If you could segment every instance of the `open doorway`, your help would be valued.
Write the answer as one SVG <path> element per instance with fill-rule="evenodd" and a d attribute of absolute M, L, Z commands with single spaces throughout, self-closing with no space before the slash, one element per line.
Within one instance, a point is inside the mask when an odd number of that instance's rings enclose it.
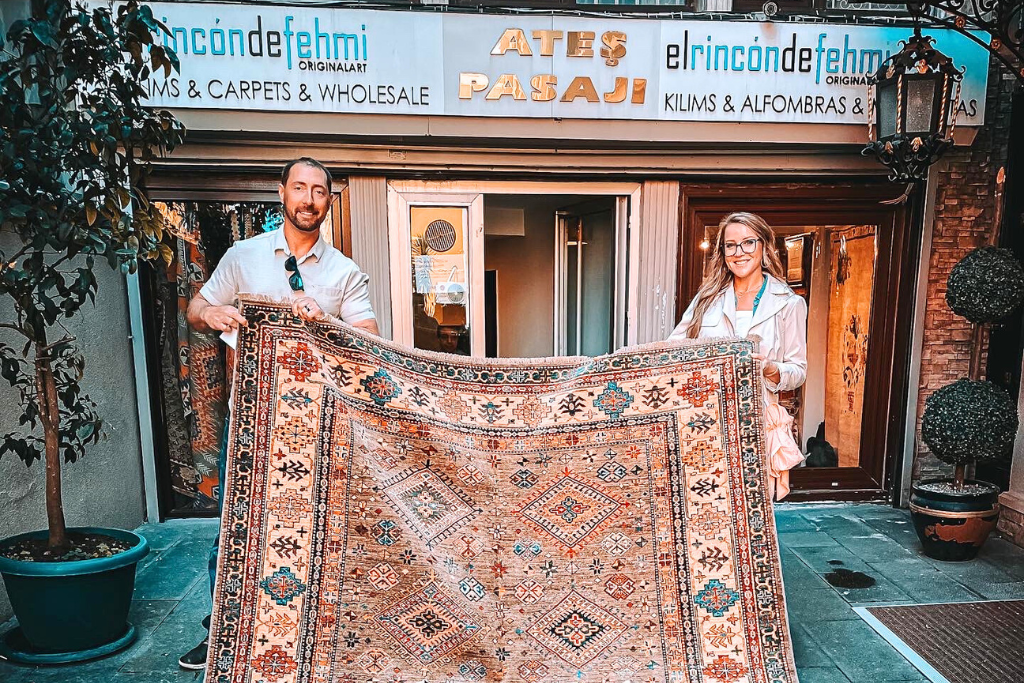
<path fill-rule="evenodd" d="M 807 336 L 807 381 L 796 391 L 779 393 L 780 402 L 794 418 L 794 435 L 808 458 L 803 466 L 822 468 L 858 468 L 861 464 L 861 434 L 864 420 L 866 371 L 871 337 L 876 263 L 876 225 L 827 225 L 791 226 L 781 225 L 776 228 L 778 250 L 784 267 L 787 283 L 808 305 Z"/>
<path fill-rule="evenodd" d="M 464 355 L 499 357 L 546 357 L 569 354 L 601 355 L 623 345 L 626 331 L 627 226 L 639 189 L 631 184 L 434 183 L 393 181 L 389 186 L 389 231 L 392 253 L 394 340 L 420 348 Z"/>
<path fill-rule="evenodd" d="M 535 357 L 570 354 L 599 355 L 614 350 L 616 306 L 616 201 L 614 197 L 591 198 L 575 195 L 489 195 L 484 196 L 484 268 L 495 273 L 494 311 L 485 308 L 488 324 L 496 327 L 485 332 L 497 342 L 487 354 L 501 357 Z"/>
<path fill-rule="evenodd" d="M 681 235 L 677 318 L 695 294 L 720 220 L 729 212 L 741 209 L 760 214 L 776 231 L 787 284 L 808 303 L 806 383 L 796 391 L 780 393 L 779 401 L 794 418 L 794 435 L 808 459 L 803 466 L 791 471 L 792 499 L 883 499 L 891 494 L 904 439 L 899 417 L 905 409 L 908 375 L 907 356 L 913 307 L 914 227 L 908 205 L 887 203 L 898 190 L 886 182 L 812 183 L 786 185 L 725 183 L 682 186 L 683 224 Z"/>

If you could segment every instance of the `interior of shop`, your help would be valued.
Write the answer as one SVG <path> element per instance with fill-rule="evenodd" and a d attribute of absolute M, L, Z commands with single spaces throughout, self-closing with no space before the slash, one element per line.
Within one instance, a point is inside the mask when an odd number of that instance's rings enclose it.
<path fill-rule="evenodd" d="M 612 351 L 615 272 L 615 200 L 610 197 L 507 195 L 486 195 L 484 201 L 485 269 L 496 273 L 497 293 L 496 330 L 487 332 L 497 336 L 496 357 L 533 357 L 557 354 L 598 355 Z"/>
<path fill-rule="evenodd" d="M 874 225 L 788 226 L 776 228 L 779 250 L 787 284 L 808 303 L 807 346 L 807 381 L 798 391 L 781 393 L 780 400 L 793 417 L 797 440 L 807 455 L 806 467 L 857 467 L 860 463 L 860 449 L 864 407 L 864 391 L 870 334 L 876 249 Z"/>
<path fill-rule="evenodd" d="M 467 318 L 471 296 L 485 297 L 486 355 L 492 357 L 541 357 L 555 355 L 599 355 L 613 350 L 614 336 L 616 215 L 614 198 L 562 195 L 485 194 L 483 201 L 483 245 L 484 293 L 465 292 L 467 261 L 466 210 L 455 206 L 412 206 L 410 219 L 414 286 L 414 343 L 418 348 L 470 355 L 470 322 Z"/>

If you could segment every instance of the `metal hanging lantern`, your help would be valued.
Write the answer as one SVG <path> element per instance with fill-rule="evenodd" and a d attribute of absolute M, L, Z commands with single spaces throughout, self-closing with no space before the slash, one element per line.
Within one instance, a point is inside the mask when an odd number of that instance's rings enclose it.
<path fill-rule="evenodd" d="M 922 36 L 918 27 L 900 51 L 883 62 L 878 70 L 869 80 L 868 107 L 868 146 L 861 152 L 867 156 L 873 155 L 890 170 L 889 180 L 905 182 L 925 179 L 929 166 L 936 161 L 952 146 L 963 71 L 956 68 L 951 59 L 934 48 L 930 36 Z"/>

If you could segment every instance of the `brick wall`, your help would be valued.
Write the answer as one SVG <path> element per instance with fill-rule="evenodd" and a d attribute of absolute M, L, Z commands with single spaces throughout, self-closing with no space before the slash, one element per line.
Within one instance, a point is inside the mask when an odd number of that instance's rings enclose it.
<path fill-rule="evenodd" d="M 986 240 L 993 226 L 995 203 L 994 196 L 995 176 L 999 168 L 1006 164 L 1012 97 L 1016 81 L 1003 67 L 993 62 L 990 68 L 986 107 L 986 123 L 969 149 L 959 149 L 947 156 L 948 164 L 941 174 L 937 190 L 926 308 L 920 384 L 918 395 L 918 423 L 916 429 L 916 451 L 913 472 L 913 480 L 949 475 L 952 469 L 934 457 L 920 439 L 920 423 L 925 401 L 935 390 L 968 374 L 972 334 L 970 322 L 952 313 L 945 301 L 946 283 L 951 269 L 966 253 Z"/>

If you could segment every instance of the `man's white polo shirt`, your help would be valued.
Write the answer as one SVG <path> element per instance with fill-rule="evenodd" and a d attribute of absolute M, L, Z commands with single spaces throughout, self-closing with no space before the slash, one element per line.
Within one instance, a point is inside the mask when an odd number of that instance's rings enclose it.
<path fill-rule="evenodd" d="M 288 301 L 303 294 L 292 290 L 288 280 L 290 273 L 285 270 L 285 262 L 291 254 L 282 227 L 273 231 L 235 243 L 225 254 L 210 278 L 200 291 L 204 299 L 216 306 L 234 305 L 239 295 L 248 294 L 267 296 L 282 301 Z M 375 317 L 368 295 L 368 276 L 360 271 L 357 265 L 337 249 L 329 245 L 320 237 L 307 254 L 297 260 L 304 287 L 304 295 L 311 296 L 325 312 L 337 317 L 350 324 Z"/>

